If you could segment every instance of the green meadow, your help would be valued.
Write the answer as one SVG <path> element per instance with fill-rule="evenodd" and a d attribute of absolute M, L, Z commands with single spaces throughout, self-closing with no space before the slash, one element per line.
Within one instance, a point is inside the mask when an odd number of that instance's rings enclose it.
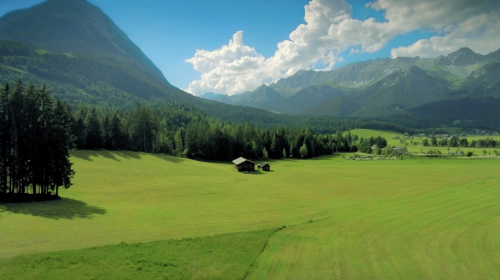
<path fill-rule="evenodd" d="M 74 151 L 71 158 L 76 174 L 72 188 L 59 192 L 64 199 L 48 202 L 0 205 L 0 279 L 331 279 L 500 279 L 500 159 L 420 159 L 389 161 L 349 161 L 338 155 L 305 160 L 289 159 L 271 162 L 271 172 L 237 173 L 229 163 L 205 162 L 170 156 L 128 152 L 88 151 Z"/>

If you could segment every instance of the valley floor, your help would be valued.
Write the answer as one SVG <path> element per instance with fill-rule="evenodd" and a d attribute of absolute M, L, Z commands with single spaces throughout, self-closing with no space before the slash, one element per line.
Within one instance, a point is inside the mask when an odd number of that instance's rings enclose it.
<path fill-rule="evenodd" d="M 80 278 L 157 278 L 232 279 L 396 279 L 500 279 L 500 171 L 500 160 L 419 159 L 399 161 L 347 161 L 339 155 L 306 160 L 289 159 L 270 163 L 272 172 L 238 173 L 228 163 L 211 163 L 168 156 L 129 152 L 77 151 L 71 155 L 75 171 L 74 186 L 60 192 L 63 200 L 37 203 L 0 205 L 0 267 L 0 279 L 57 279 L 76 275 Z M 91 273 L 88 263 L 97 271 L 104 271 L 102 275 Z M 119 271 L 130 271 L 126 276 Z"/>

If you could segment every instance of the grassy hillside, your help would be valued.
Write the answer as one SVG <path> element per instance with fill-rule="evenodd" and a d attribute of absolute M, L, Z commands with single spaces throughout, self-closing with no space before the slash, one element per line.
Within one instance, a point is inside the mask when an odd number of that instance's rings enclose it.
<path fill-rule="evenodd" d="M 65 277 L 69 271 L 78 275 L 89 270 L 89 260 L 94 259 L 96 264 L 112 278 L 121 275 L 113 266 L 126 271 L 135 268 L 134 277 L 159 278 L 171 267 L 158 269 L 154 263 L 164 258 L 166 263 L 173 263 L 181 270 L 192 270 L 191 255 L 199 256 L 199 271 L 217 271 L 219 264 L 235 257 L 235 270 L 220 269 L 225 273 L 240 273 L 256 251 L 248 250 L 239 255 L 230 255 L 238 242 L 248 242 L 260 247 L 266 234 L 282 226 L 286 228 L 273 234 L 251 270 L 248 279 L 317 279 L 344 278 L 353 279 L 376 278 L 399 279 L 405 278 L 494 279 L 500 277 L 499 232 L 500 217 L 499 160 L 448 160 L 430 159 L 395 161 L 348 161 L 339 156 L 324 157 L 310 160 L 288 160 L 271 162 L 272 172 L 251 174 L 237 173 L 230 164 L 201 162 L 181 158 L 138 153 L 76 151 L 72 158 L 77 173 L 72 188 L 61 192 L 64 200 L 29 204 L 5 204 L 0 206 L 0 259 L 0 273 L 14 279 L 21 271 L 36 278 Z M 170 239 L 195 238 L 198 245 L 184 253 L 177 251 Z M 139 245 L 128 256 L 119 243 L 163 241 Z M 215 250 L 204 237 L 212 236 L 217 248 L 227 249 L 226 253 Z M 205 261 L 211 250 L 217 253 L 212 264 Z M 59 264 L 48 259 L 63 259 L 70 255 L 75 257 Z M 85 249 L 72 252 L 49 252 L 72 249 Z M 153 255 L 150 246 L 161 247 Z M 47 252 L 40 255 L 19 256 L 37 252 Z M 137 271 L 140 260 L 145 272 Z M 215 234 L 241 233 L 219 237 Z M 85 248 L 111 245 L 90 250 Z"/>

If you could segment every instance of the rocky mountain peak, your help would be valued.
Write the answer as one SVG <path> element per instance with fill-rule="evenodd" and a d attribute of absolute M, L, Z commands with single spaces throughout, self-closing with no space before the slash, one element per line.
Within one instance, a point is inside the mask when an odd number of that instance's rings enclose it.
<path fill-rule="evenodd" d="M 482 60 L 483 60 L 483 56 L 479 54 L 476 53 L 469 48 L 467 47 L 463 47 L 465 48 L 461 48 L 455 52 L 451 53 L 447 56 L 446 57 L 453 65 L 460 66 L 475 64 Z"/>

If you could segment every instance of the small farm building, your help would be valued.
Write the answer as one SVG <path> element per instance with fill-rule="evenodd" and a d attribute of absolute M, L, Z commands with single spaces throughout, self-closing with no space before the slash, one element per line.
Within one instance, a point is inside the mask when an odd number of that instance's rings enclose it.
<path fill-rule="evenodd" d="M 261 167 L 263 171 L 270 171 L 270 167 L 272 167 L 267 163 L 266 163 L 261 166 Z"/>
<path fill-rule="evenodd" d="M 404 155 L 408 154 L 408 151 L 406 147 L 393 147 L 394 151 L 399 155 Z"/>
<path fill-rule="evenodd" d="M 240 172 L 245 171 L 255 171 L 255 163 L 252 162 L 242 157 L 239 158 L 233 161 L 234 164 L 234 168 Z"/>

